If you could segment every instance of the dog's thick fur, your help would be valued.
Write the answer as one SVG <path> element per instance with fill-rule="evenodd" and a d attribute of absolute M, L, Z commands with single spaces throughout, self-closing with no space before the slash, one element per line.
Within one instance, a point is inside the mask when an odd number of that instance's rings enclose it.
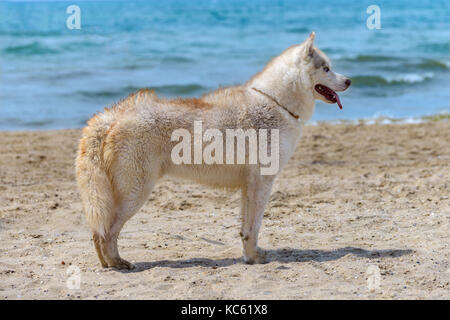
<path fill-rule="evenodd" d="M 76 161 L 77 180 L 85 213 L 93 234 L 94 243 L 98 256 L 103 267 L 132 268 L 131 264 L 119 256 L 117 245 L 118 236 L 123 226 L 144 204 L 158 179 L 167 174 L 177 177 L 191 179 L 211 186 L 242 190 L 241 214 L 242 222 L 240 234 L 242 239 L 244 260 L 248 263 L 259 263 L 264 261 L 264 252 L 257 247 L 257 239 L 265 207 L 269 199 L 272 185 L 276 175 L 260 175 L 260 164 L 212 165 L 205 164 L 175 165 L 171 160 L 171 150 L 175 144 L 170 137 L 175 129 L 183 128 L 192 132 L 194 119 L 203 121 L 203 129 L 214 128 L 224 131 L 228 128 L 279 129 L 279 172 L 290 158 L 300 137 L 302 124 L 313 115 L 315 99 L 327 100 L 314 90 L 314 86 L 320 83 L 336 91 L 343 91 L 349 86 L 348 79 L 331 71 L 324 71 L 324 66 L 331 68 L 329 59 L 313 45 L 314 32 L 303 43 L 289 48 L 273 60 L 260 72 L 243 85 L 221 89 L 205 95 L 199 99 L 183 99 L 167 100 L 159 98 L 151 90 L 141 90 L 132 94 L 111 108 L 91 118 L 83 132 Z"/>

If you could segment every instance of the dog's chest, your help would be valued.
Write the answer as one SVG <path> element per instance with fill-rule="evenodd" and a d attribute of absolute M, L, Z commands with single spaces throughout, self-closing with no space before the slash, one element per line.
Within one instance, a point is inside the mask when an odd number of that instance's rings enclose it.
<path fill-rule="evenodd" d="M 302 127 L 300 123 L 296 126 L 289 127 L 280 132 L 280 170 L 284 167 L 292 156 L 301 137 L 302 131 Z"/>

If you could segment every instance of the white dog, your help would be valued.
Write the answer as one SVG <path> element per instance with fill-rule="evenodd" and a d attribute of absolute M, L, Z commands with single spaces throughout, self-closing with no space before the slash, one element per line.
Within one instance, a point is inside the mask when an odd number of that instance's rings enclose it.
<path fill-rule="evenodd" d="M 302 124 L 312 116 L 316 99 L 342 106 L 336 91 L 344 91 L 351 83 L 350 79 L 332 71 L 330 61 L 324 53 L 314 46 L 314 32 L 301 44 L 292 46 L 268 63 L 264 69 L 243 85 L 219 89 L 198 99 L 177 99 L 169 100 L 158 98 L 151 90 L 141 90 L 132 94 L 111 108 L 91 118 L 83 132 L 76 162 L 77 180 L 87 220 L 91 228 L 96 251 L 103 267 L 132 268 L 131 264 L 120 257 L 117 246 L 118 235 L 123 226 L 144 204 L 158 179 L 166 174 L 181 178 L 186 178 L 212 186 L 243 190 L 241 207 L 242 223 L 240 234 L 242 239 L 244 260 L 248 263 L 260 263 L 264 261 L 264 252 L 257 247 L 258 235 L 265 207 L 269 199 L 274 179 L 292 155 L 300 137 Z M 219 162 L 211 163 L 174 163 L 172 154 L 176 143 L 173 138 L 174 131 L 181 129 L 194 135 L 194 124 L 201 120 L 202 128 L 225 134 L 227 129 L 258 130 L 277 130 L 278 136 L 277 142 L 272 138 L 267 142 L 270 147 L 276 143 L 279 152 L 278 167 L 275 173 L 263 175 L 260 170 L 263 165 L 258 159 L 255 163 L 224 164 Z M 182 156 L 192 156 L 194 152 Z"/>

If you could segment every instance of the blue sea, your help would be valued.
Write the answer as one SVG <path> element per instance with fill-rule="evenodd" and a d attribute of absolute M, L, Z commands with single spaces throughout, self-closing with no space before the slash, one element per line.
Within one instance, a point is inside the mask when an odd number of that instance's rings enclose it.
<path fill-rule="evenodd" d="M 228 86 L 242 83 L 264 67 L 265 63 L 291 45 L 302 42 L 312 30 L 316 32 L 316 45 L 330 56 L 336 71 L 352 78 L 353 83 L 349 90 L 340 95 L 344 109 L 318 102 L 313 121 L 346 119 L 350 120 L 381 117 L 402 118 L 416 118 L 450 111 L 450 0 L 423 1 L 411 0 L 398 1 L 298 0 L 271 1 L 267 0 L 176 0 L 142 1 L 74 1 L 39 1 L 17 2 L 0 1 L 0 130 L 58 129 L 82 127 L 91 115 L 142 87 L 154 88 L 159 95 L 170 97 L 196 97 L 219 86 Z M 81 29 L 68 29 L 65 22 L 68 18 L 67 7 L 74 4 L 80 7 Z M 367 7 L 373 4 L 380 6 L 381 29 L 369 29 L 366 24 L 368 16 Z"/>

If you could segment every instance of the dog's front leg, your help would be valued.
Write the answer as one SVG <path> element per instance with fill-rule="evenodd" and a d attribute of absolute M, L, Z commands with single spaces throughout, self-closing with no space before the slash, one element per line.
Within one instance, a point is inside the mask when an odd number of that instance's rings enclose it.
<path fill-rule="evenodd" d="M 270 176 L 263 176 L 258 173 L 250 176 L 250 178 L 246 186 L 242 188 L 241 218 L 242 222 L 240 235 L 243 243 L 243 253 L 244 261 L 249 264 L 258 263 L 263 263 L 265 260 L 265 252 L 257 246 L 258 239 L 258 235 L 264 213 L 264 209 L 270 197 L 271 188 L 273 183 L 274 177 Z"/>

